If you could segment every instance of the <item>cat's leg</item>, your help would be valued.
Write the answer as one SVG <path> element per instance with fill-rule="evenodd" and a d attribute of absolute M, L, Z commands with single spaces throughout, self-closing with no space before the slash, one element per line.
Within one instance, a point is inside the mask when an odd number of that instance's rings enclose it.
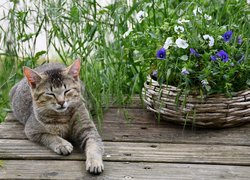
<path fill-rule="evenodd" d="M 104 147 L 100 147 L 100 142 L 97 142 L 96 140 L 89 138 L 91 139 L 87 139 L 85 147 L 86 161 L 86 170 L 90 172 L 91 173 L 99 174 L 100 173 L 104 170 L 103 160 L 102 159 L 103 152 L 102 148 Z"/>
<path fill-rule="evenodd" d="M 28 138 L 32 141 L 40 143 L 49 148 L 58 154 L 63 155 L 68 155 L 72 152 L 73 148 L 72 144 L 66 140 L 54 134 L 52 134 L 46 131 L 46 129 L 35 119 L 30 119 L 32 118 L 31 116 L 27 122 L 26 121 L 25 128 L 25 133 Z"/>
<path fill-rule="evenodd" d="M 79 143 L 81 148 L 85 150 L 86 160 L 86 170 L 90 172 L 91 173 L 97 174 L 101 173 L 104 169 L 104 167 L 102 157 L 104 150 L 102 141 L 100 135 L 99 135 L 95 126 L 91 119 L 88 111 L 83 104 L 82 106 L 78 108 L 78 112 L 76 112 L 72 119 L 73 123 L 72 128 L 73 136 L 72 138 Z"/>
<path fill-rule="evenodd" d="M 55 152 L 60 155 L 68 155 L 72 153 L 73 147 L 71 143 L 64 139 L 56 135 L 50 134 L 38 134 L 34 136 L 33 135 L 32 140 L 37 139 L 37 143 L 38 142 L 44 145 L 49 148 Z"/>

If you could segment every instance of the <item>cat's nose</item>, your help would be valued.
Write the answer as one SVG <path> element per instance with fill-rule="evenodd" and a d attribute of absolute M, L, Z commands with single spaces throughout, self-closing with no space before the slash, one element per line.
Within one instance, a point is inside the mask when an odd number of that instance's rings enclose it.
<path fill-rule="evenodd" d="M 56 102 L 60 105 L 62 106 L 60 107 L 63 107 L 65 102 L 64 100 Z"/>

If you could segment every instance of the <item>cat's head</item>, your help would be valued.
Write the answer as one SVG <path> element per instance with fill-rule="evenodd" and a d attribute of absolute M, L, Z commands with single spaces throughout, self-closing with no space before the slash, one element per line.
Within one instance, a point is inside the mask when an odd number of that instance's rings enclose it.
<path fill-rule="evenodd" d="M 80 101 L 81 95 L 81 83 L 79 78 L 80 68 L 80 60 L 76 60 L 72 65 L 66 68 L 53 68 L 49 70 L 39 73 L 27 67 L 24 67 L 23 70 L 31 90 L 32 97 L 37 109 L 41 111 L 46 110 L 52 110 L 58 112 L 64 112 L 70 107 L 76 106 L 76 104 Z"/>

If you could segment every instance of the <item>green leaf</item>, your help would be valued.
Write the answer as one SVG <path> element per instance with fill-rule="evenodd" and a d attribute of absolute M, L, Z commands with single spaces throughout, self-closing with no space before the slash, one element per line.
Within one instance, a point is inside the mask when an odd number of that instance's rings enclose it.
<path fill-rule="evenodd" d="M 22 41 L 20 42 L 24 42 L 30 40 L 32 38 L 33 38 L 34 35 L 36 35 L 36 33 L 31 33 L 29 34 L 19 34 L 17 39 L 20 40 Z"/>
<path fill-rule="evenodd" d="M 149 35 L 152 37 L 150 38 L 157 39 L 157 35 L 156 37 L 155 33 L 151 32 L 149 32 Z"/>
<path fill-rule="evenodd" d="M 211 86 L 208 85 L 206 86 L 205 87 L 208 93 L 211 89 Z"/>
<path fill-rule="evenodd" d="M 35 58 L 37 59 L 42 55 L 47 53 L 47 51 L 40 51 L 35 54 Z"/>
<path fill-rule="evenodd" d="M 246 82 L 247 85 L 250 86 L 250 80 L 249 78 Z"/>
<path fill-rule="evenodd" d="M 80 15 L 77 7 L 75 6 L 73 6 L 70 11 L 70 17 L 73 22 L 79 22 L 80 20 Z"/>
<path fill-rule="evenodd" d="M 171 69 L 168 69 L 167 71 L 166 78 L 167 76 L 167 80 L 171 74 Z"/>

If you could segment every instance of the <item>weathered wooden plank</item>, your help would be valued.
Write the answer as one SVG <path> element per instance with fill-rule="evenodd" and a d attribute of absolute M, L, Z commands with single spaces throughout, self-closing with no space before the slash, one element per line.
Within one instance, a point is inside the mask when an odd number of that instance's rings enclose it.
<path fill-rule="evenodd" d="M 183 127 L 169 123 L 163 122 L 158 123 L 155 119 L 153 115 L 145 110 L 139 109 L 131 109 L 127 110 L 128 116 L 135 117 L 130 123 L 125 119 L 124 114 L 121 110 L 115 109 L 110 109 L 105 115 L 103 126 L 101 133 L 103 140 L 108 141 L 150 142 L 184 143 L 209 144 L 243 145 L 250 145 L 250 123 L 240 127 L 219 130 L 211 129 L 195 129 L 187 128 L 183 130 Z M 13 118 L 9 118 L 6 122 L 0 124 L 0 138 L 5 139 L 26 139 L 26 138 L 23 132 L 23 126 L 15 120 L 13 122 Z"/>
<path fill-rule="evenodd" d="M 0 168 L 0 179 L 47 179 L 81 179 L 88 180 L 86 179 L 109 180 L 127 179 L 146 180 L 146 179 L 151 180 L 182 179 L 191 180 L 198 179 L 196 180 L 204 179 L 202 180 L 211 179 L 248 179 L 250 175 L 250 167 L 234 166 L 203 165 L 187 164 L 178 164 L 148 163 L 135 163 L 113 162 L 104 162 L 105 168 L 104 173 L 98 176 L 94 176 L 89 174 L 85 171 L 85 167 L 84 162 L 80 161 L 50 161 L 22 160 L 24 161 L 16 160 L 6 160 Z"/>
<path fill-rule="evenodd" d="M 107 141 L 111 141 L 152 142 L 180 143 L 212 144 L 240 145 L 250 145 L 250 124 L 243 125 L 245 126 L 226 129 L 196 129 L 191 127 L 187 127 L 183 128 L 183 126 L 177 125 L 170 123 L 164 121 L 158 122 L 154 114 L 144 109 L 109 109 L 104 115 L 104 121 L 103 125 L 102 134 L 103 139 Z"/>
<path fill-rule="evenodd" d="M 27 139 L 25 135 L 23 130 L 24 128 L 20 123 L 15 120 L 16 121 L 7 121 L 0 124 L 0 139 Z"/>
<path fill-rule="evenodd" d="M 236 146 L 214 145 L 181 144 L 151 143 L 139 143 L 117 142 L 104 142 L 105 148 L 105 152 L 104 159 L 108 161 L 118 161 L 141 162 L 161 162 L 168 163 L 172 162 L 177 163 L 193 163 L 216 164 L 241 165 L 250 165 L 250 147 L 244 146 Z M 74 151 L 73 155 L 65 156 L 61 156 L 56 154 L 50 150 L 43 146 L 41 146 L 27 140 L 12 140 L 2 139 L 0 142 L 0 159 L 29 159 L 44 160 L 48 159 L 65 160 L 83 160 L 83 154 L 78 151 Z"/>

